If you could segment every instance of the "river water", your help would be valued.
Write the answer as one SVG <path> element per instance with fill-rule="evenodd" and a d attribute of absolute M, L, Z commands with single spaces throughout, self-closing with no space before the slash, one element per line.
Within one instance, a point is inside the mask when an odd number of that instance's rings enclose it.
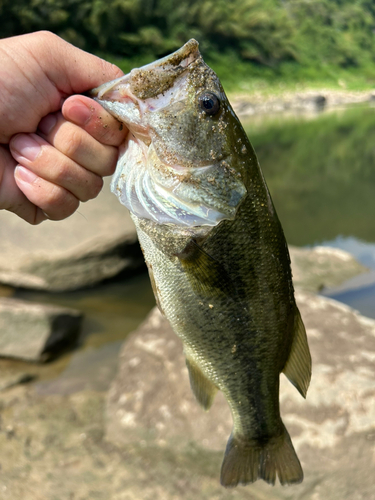
<path fill-rule="evenodd" d="M 339 290 L 325 292 L 330 296 L 350 305 L 369 317 L 375 317 L 375 140 L 375 110 L 369 107 L 358 107 L 347 110 L 321 114 L 314 117 L 271 118 L 255 123 L 250 119 L 246 121 L 245 127 L 256 150 L 289 244 L 300 246 L 328 245 L 350 251 L 366 266 L 374 270 L 367 283 L 358 281 Z M 34 371 L 38 378 L 37 387 L 41 393 L 70 393 L 87 388 L 105 390 L 114 377 L 120 346 L 126 336 L 138 326 L 155 303 L 145 268 L 141 273 L 129 279 L 118 278 L 89 289 L 69 293 L 55 294 L 18 290 L 14 293 L 16 297 L 81 309 L 85 316 L 79 347 L 72 353 L 65 353 L 56 360 L 43 366 L 27 367 L 28 374 Z"/>
<path fill-rule="evenodd" d="M 310 247 L 318 245 L 330 246 L 348 251 L 373 272 L 369 275 L 353 280 L 336 290 L 326 290 L 323 294 L 344 302 L 367 316 L 375 318 L 375 108 L 367 106 L 356 106 L 351 108 L 308 117 L 298 117 L 271 119 L 253 126 L 250 119 L 246 124 L 246 129 L 255 148 L 289 244 Z"/>

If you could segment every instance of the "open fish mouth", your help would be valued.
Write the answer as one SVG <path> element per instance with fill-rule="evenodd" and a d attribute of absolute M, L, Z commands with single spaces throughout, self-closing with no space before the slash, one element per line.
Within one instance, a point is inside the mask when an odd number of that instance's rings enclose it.
<path fill-rule="evenodd" d="M 91 95 L 109 112 L 128 127 L 129 131 L 125 144 L 121 146 L 117 167 L 111 183 L 111 190 L 135 216 L 151 220 L 159 224 L 173 224 L 185 227 L 192 227 L 204 225 L 215 226 L 222 220 L 234 218 L 238 205 L 247 192 L 238 175 L 231 175 L 222 167 L 230 162 L 228 154 L 220 154 L 220 161 L 213 157 L 199 157 L 199 143 L 206 140 L 204 131 L 199 134 L 199 112 L 195 105 L 197 91 L 193 84 L 197 77 L 193 75 L 207 67 L 201 57 L 196 40 L 191 40 L 173 54 L 137 69 L 118 79 L 107 83 L 91 91 Z M 195 159 L 188 144 L 184 150 L 185 137 L 191 136 L 193 129 L 197 139 L 192 147 L 198 152 Z M 176 130 L 181 130 L 180 134 L 176 137 Z"/>

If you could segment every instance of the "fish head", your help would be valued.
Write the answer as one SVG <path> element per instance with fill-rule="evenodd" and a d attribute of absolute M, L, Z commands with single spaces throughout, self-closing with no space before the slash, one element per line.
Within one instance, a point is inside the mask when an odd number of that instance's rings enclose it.
<path fill-rule="evenodd" d="M 175 53 L 138 69 L 134 69 L 127 75 L 94 89 L 91 93 L 102 106 L 128 127 L 129 131 L 126 142 L 121 149 L 117 167 L 112 182 L 112 190 L 129 210 L 138 217 L 149 219 L 159 224 L 175 224 L 179 226 L 216 226 L 222 219 L 233 219 L 240 203 L 246 194 L 244 148 L 238 141 L 238 130 L 242 128 L 232 109 L 216 74 L 203 60 L 195 40 L 191 40 Z"/>

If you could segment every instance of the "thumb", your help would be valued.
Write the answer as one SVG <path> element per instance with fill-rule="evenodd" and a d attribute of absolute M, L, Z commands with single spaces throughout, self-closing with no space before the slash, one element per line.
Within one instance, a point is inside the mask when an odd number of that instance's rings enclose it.
<path fill-rule="evenodd" d="M 123 73 L 118 67 L 96 56 L 77 48 L 56 35 L 49 32 L 42 31 L 31 34 L 28 42 L 31 46 L 30 49 L 33 50 L 33 56 L 38 60 L 43 71 L 62 94 L 70 95 L 77 93 L 81 93 L 100 85 L 108 81 L 121 77 Z"/>

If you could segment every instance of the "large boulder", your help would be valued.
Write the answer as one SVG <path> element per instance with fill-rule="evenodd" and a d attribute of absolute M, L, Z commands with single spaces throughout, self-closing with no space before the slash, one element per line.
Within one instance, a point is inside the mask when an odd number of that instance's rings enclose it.
<path fill-rule="evenodd" d="M 340 249 L 328 247 L 318 246 L 311 249 L 289 246 L 294 286 L 310 292 L 317 292 L 327 288 L 331 289 L 336 287 L 359 275 L 370 275 L 369 270 L 361 264 L 349 253 Z"/>
<path fill-rule="evenodd" d="M 289 431 L 305 472 L 304 484 L 293 489 L 276 488 L 269 498 L 314 498 L 314 500 L 351 498 L 366 499 L 375 498 L 373 491 L 375 475 L 373 462 L 375 437 L 375 321 L 363 317 L 348 307 L 330 299 L 299 291 L 297 301 L 306 326 L 313 362 L 313 375 L 306 402 L 282 375 L 280 396 L 283 419 Z M 204 412 L 195 401 L 190 389 L 181 343 L 156 308 L 144 324 L 125 343 L 121 351 L 118 374 L 110 389 L 107 404 L 107 439 L 115 443 L 130 446 L 136 442 L 151 443 L 181 449 L 193 442 L 206 449 L 223 451 L 233 424 L 228 406 L 220 392 L 209 412 Z"/>
<path fill-rule="evenodd" d="M 18 358 L 29 361 L 41 361 L 47 358 L 53 353 L 77 340 L 80 330 L 82 319 L 82 313 L 73 309 L 24 301 L 11 298 L 0 298 L 0 356 Z"/>
<path fill-rule="evenodd" d="M 37 226 L 32 226 L 10 212 L 0 210 L 0 283 L 14 286 L 55 291 L 65 291 L 89 286 L 116 275 L 123 270 L 141 265 L 143 261 L 137 240 L 136 232 L 128 212 L 109 191 L 109 181 L 106 180 L 103 190 L 97 198 L 81 205 L 77 212 L 67 219 L 59 222 L 46 221 Z"/>

